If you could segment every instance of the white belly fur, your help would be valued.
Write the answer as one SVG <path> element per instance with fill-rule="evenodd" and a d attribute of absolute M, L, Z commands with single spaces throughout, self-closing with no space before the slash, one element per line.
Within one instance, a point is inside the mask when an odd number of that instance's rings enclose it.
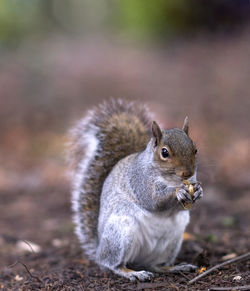
<path fill-rule="evenodd" d="M 161 264 L 169 265 L 173 263 L 180 249 L 182 241 L 183 233 L 189 221 L 189 211 L 181 211 L 168 217 L 162 214 L 161 215 L 149 212 L 143 213 L 139 216 L 138 223 L 130 254 L 129 262 L 133 263 L 136 265 L 141 265 L 151 267 Z"/>

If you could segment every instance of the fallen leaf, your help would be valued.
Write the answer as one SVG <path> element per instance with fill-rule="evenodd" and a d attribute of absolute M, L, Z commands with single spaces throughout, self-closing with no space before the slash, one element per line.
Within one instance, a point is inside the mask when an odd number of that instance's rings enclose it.
<path fill-rule="evenodd" d="M 187 232 L 184 232 L 183 236 L 183 240 L 185 241 L 190 240 L 195 240 L 196 239 L 195 236 Z"/>
<path fill-rule="evenodd" d="M 17 274 L 15 277 L 16 282 L 17 281 L 19 281 L 23 280 L 23 277 L 22 277 Z"/>
<path fill-rule="evenodd" d="M 201 267 L 198 271 L 199 274 L 201 274 L 206 271 L 206 267 Z"/>
<path fill-rule="evenodd" d="M 231 227 L 237 224 L 235 217 L 231 216 L 227 216 L 223 218 L 221 222 L 222 225 L 227 227 Z"/>
<path fill-rule="evenodd" d="M 222 257 L 222 260 L 225 261 L 235 258 L 237 255 L 236 253 L 232 253 L 228 254 Z"/>
<path fill-rule="evenodd" d="M 209 234 L 205 237 L 205 241 L 213 243 L 216 243 L 218 241 L 218 237 L 214 234 Z"/>
<path fill-rule="evenodd" d="M 41 251 L 41 247 L 38 245 L 32 242 L 28 241 L 19 240 L 16 244 L 16 246 L 18 250 L 18 251 L 23 252 L 30 252 L 39 253 Z"/>
<path fill-rule="evenodd" d="M 238 275 L 234 277 L 233 280 L 234 281 L 239 281 L 243 278 L 239 275 Z"/>

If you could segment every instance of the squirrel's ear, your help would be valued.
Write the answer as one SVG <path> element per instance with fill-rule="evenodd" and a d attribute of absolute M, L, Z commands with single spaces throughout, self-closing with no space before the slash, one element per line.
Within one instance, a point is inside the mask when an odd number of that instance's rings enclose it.
<path fill-rule="evenodd" d="M 159 144 L 162 137 L 162 132 L 158 124 L 154 121 L 153 120 L 152 127 L 152 131 L 153 137 L 155 140 L 155 146 L 157 146 Z"/>
<path fill-rule="evenodd" d="M 189 130 L 189 121 L 187 116 L 186 115 L 182 129 L 188 136 Z"/>

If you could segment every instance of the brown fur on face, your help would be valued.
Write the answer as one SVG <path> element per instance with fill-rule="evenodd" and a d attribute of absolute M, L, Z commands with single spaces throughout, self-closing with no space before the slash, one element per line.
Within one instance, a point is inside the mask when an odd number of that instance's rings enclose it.
<path fill-rule="evenodd" d="M 162 169 L 162 174 L 174 174 L 184 179 L 191 177 L 194 173 L 195 167 L 195 152 L 196 148 L 195 145 L 188 135 L 181 129 L 173 128 L 175 129 L 162 130 L 162 137 L 159 143 L 155 147 L 154 156 L 154 160 L 157 165 L 159 165 L 159 168 Z M 164 147 L 168 150 L 169 154 L 169 158 L 162 158 L 161 152 Z"/>

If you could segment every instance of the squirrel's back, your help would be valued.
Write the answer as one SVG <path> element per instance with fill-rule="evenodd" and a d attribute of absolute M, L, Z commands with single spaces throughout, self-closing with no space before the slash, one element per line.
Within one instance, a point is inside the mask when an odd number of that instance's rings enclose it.
<path fill-rule="evenodd" d="M 86 117 L 81 120 L 71 131 L 71 159 L 74 169 L 73 187 L 72 196 L 72 206 L 74 214 L 74 220 L 76 227 L 76 232 L 84 250 L 90 259 L 94 259 L 97 246 L 97 230 L 100 198 L 103 182 L 115 164 L 123 158 L 133 153 L 141 151 L 144 149 L 149 139 L 151 118 L 148 111 L 144 106 L 134 102 L 130 102 L 119 100 L 111 100 L 100 105 L 87 113 Z"/>

